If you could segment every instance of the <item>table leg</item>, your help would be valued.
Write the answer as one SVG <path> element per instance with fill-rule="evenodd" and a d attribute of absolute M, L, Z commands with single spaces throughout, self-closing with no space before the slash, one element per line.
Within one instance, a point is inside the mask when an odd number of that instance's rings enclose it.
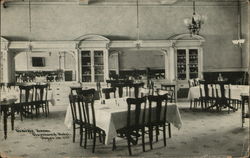
<path fill-rule="evenodd" d="M 14 107 L 11 107 L 11 122 L 12 130 L 14 130 L 14 124 L 15 114 L 14 116 L 15 112 Z"/>
<path fill-rule="evenodd" d="M 119 93 L 119 97 L 121 98 L 123 94 L 123 87 L 119 87 L 118 89 Z"/>
<path fill-rule="evenodd" d="M 7 119 L 8 115 L 7 114 L 8 108 L 3 108 L 3 118 L 4 132 L 4 138 L 7 139 Z"/>
<path fill-rule="evenodd" d="M 135 98 L 138 98 L 139 91 L 139 87 L 134 87 Z"/>
<path fill-rule="evenodd" d="M 242 99 L 242 108 L 241 106 L 242 110 L 242 115 L 241 113 L 242 121 L 242 128 L 244 126 L 244 122 L 245 122 L 244 118 L 244 114 L 245 108 L 244 110 L 245 99 Z"/>

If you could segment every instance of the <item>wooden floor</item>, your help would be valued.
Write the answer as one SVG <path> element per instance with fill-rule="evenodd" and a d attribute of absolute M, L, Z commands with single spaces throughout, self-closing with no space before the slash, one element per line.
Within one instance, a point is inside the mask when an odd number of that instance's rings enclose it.
<path fill-rule="evenodd" d="M 203 112 L 199 110 L 189 110 L 189 102 L 182 102 L 178 104 L 182 118 L 183 123 L 183 127 L 179 130 L 172 126 L 172 138 L 167 138 L 167 147 L 164 147 L 162 139 L 153 145 L 154 149 L 150 150 L 149 145 L 146 146 L 146 152 L 142 152 L 142 148 L 140 144 L 132 147 L 134 156 L 142 157 L 205 157 L 203 156 L 218 157 L 232 156 L 239 157 L 245 155 L 248 148 L 249 136 L 249 120 L 246 120 L 245 127 L 241 129 L 241 123 L 240 110 L 228 114 L 227 111 L 218 113 L 216 112 Z M 112 152 L 112 145 L 104 145 L 97 142 L 96 153 L 92 154 L 91 151 L 91 141 L 89 141 L 88 148 L 84 149 L 79 146 L 79 138 L 74 144 L 72 141 L 72 130 L 65 127 L 64 120 L 67 106 L 55 106 L 51 108 L 51 112 L 49 118 L 43 117 L 31 119 L 25 119 L 21 123 L 19 116 L 15 121 L 16 125 L 15 126 L 16 130 L 12 131 L 9 129 L 7 141 L 3 139 L 3 126 L 1 118 L 0 131 L 0 151 L 2 155 L 22 157 L 32 157 L 40 158 L 45 157 L 49 158 L 76 157 L 121 157 L 128 156 L 128 153 L 125 140 L 119 140 L 117 143 L 117 150 Z M 148 138 L 145 139 L 148 143 Z M 42 136 L 41 134 L 46 134 Z"/>

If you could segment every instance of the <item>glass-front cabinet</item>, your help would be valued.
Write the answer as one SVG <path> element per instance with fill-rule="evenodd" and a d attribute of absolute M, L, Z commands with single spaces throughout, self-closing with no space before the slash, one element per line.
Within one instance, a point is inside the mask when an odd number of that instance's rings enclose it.
<path fill-rule="evenodd" d="M 177 90 L 177 95 L 178 99 L 184 99 L 188 97 L 188 93 L 189 89 L 188 80 L 191 79 L 199 78 L 202 79 L 202 48 L 200 47 L 180 47 L 176 49 L 176 61 L 176 72 Z"/>
<path fill-rule="evenodd" d="M 82 82 L 104 82 L 105 78 L 105 71 L 104 66 L 105 68 L 104 55 L 104 51 L 102 50 L 82 50 L 81 53 L 81 66 L 82 64 L 81 70 L 82 74 L 81 76 Z"/>
<path fill-rule="evenodd" d="M 190 49 L 188 50 L 189 52 L 189 78 L 191 79 L 200 77 L 199 76 L 199 69 L 198 62 L 199 64 L 198 59 L 198 49 Z"/>
<path fill-rule="evenodd" d="M 186 81 L 190 79 L 199 78 L 200 76 L 200 65 L 201 63 L 199 53 L 199 48 L 178 48 L 176 51 L 176 65 L 177 69 L 176 72 L 176 76 L 178 81 Z"/>

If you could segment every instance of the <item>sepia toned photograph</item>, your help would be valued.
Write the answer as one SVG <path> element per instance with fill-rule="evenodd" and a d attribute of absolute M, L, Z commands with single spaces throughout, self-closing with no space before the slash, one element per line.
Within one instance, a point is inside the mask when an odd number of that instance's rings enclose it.
<path fill-rule="evenodd" d="M 0 0 L 0 35 L 1 41 L 0 50 L 0 158 L 127 158 L 131 157 L 146 158 L 248 158 L 250 154 L 250 120 L 249 55 L 250 7 L 249 0 Z"/>

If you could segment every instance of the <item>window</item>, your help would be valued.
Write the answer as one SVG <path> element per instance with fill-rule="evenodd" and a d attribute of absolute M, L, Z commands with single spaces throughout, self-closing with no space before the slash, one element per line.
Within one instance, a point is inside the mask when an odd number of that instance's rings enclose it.
<path fill-rule="evenodd" d="M 45 58 L 43 57 L 32 57 L 32 66 L 35 67 L 45 67 Z"/>

